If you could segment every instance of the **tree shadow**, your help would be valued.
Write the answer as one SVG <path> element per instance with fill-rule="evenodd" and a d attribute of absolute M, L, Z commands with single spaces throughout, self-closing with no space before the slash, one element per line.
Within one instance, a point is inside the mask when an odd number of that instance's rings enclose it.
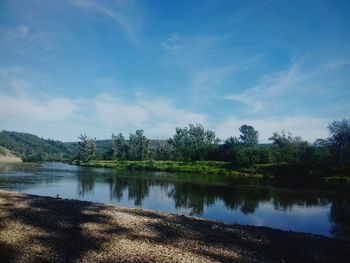
<path fill-rule="evenodd" d="M 0 262 L 11 262 L 11 259 L 18 250 L 24 250 L 34 244 L 34 243 L 46 248 L 54 253 L 50 256 L 53 261 L 57 260 L 65 262 L 73 262 L 80 258 L 89 251 L 99 249 L 104 240 L 103 236 L 96 237 L 83 230 L 83 225 L 91 223 L 99 225 L 98 227 L 105 228 L 110 218 L 101 212 L 99 207 L 95 206 L 91 203 L 87 202 L 72 201 L 46 197 L 42 198 L 33 196 L 29 199 L 24 196 L 14 195 L 7 195 L 7 204 L 0 204 L 0 210 L 6 210 L 6 220 L 1 218 L 0 230 L 5 228 L 7 224 L 11 224 L 16 222 L 22 225 L 30 226 L 33 231 L 26 234 L 25 240 L 23 240 L 14 248 L 4 243 L 0 243 L 0 249 L 1 255 L 7 255 L 1 259 Z M 38 254 L 31 256 L 31 262 L 43 262 L 49 255 L 44 255 Z M 22 201 L 28 205 L 22 207 L 15 206 Z"/>
<path fill-rule="evenodd" d="M 132 247 L 135 253 L 142 253 L 141 261 L 161 261 L 159 255 L 169 253 L 174 249 L 186 255 L 197 255 L 199 259 L 204 257 L 212 261 L 229 262 L 350 262 L 350 243 L 346 241 L 269 229 L 271 228 L 235 225 L 227 225 L 206 220 L 136 209 L 116 208 L 86 202 L 65 200 L 45 197 L 30 196 L 15 194 L 4 194 L 0 192 L 0 233 L 4 230 L 11 228 L 12 224 L 21 226 L 25 232 L 17 243 L 7 243 L 5 237 L 0 237 L 0 262 L 14 262 L 20 254 L 30 253 L 30 258 L 23 258 L 31 262 L 73 262 L 85 259 L 93 253 L 100 255 L 106 252 L 106 248 L 113 250 L 105 257 L 110 261 L 116 261 L 122 258 L 124 251 L 118 251 L 119 247 L 114 242 L 121 239 L 135 241 L 135 244 L 146 244 L 147 249 L 138 251 L 138 246 Z M 32 248 L 38 245 L 45 249 L 40 254 Z M 152 254 L 151 248 L 160 250 L 159 254 Z M 1 202 L 5 198 L 6 202 Z"/>
<path fill-rule="evenodd" d="M 155 234 L 153 238 L 149 238 L 148 242 L 154 242 L 162 244 L 170 244 L 174 247 L 202 256 L 203 255 L 212 260 L 222 262 L 249 262 L 253 261 L 264 262 L 350 262 L 350 254 L 346 251 L 350 251 L 350 242 L 346 241 L 300 233 L 290 232 L 263 227 L 235 225 L 230 225 L 182 216 L 162 214 L 150 211 L 128 209 L 127 212 L 136 216 L 145 217 L 155 219 L 147 222 L 146 227 L 151 229 Z M 136 238 L 144 239 L 144 237 L 140 235 L 132 235 Z M 235 253 L 222 253 L 224 249 Z M 184 246 L 186 243 L 195 245 L 190 245 Z"/>

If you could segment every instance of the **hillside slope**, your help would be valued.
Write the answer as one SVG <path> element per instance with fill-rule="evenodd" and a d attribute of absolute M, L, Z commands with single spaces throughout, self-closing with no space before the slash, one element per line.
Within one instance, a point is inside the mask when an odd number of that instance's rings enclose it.
<path fill-rule="evenodd" d="M 0 134 L 0 146 L 4 147 L 8 149 L 20 157 L 25 161 L 63 161 L 68 160 L 73 150 L 72 148 L 62 142 L 49 139 L 44 139 L 32 134 L 9 131 L 2 131 Z"/>
<path fill-rule="evenodd" d="M 9 149 L 13 153 L 20 157 L 25 161 L 31 162 L 44 161 L 58 161 L 69 162 L 74 158 L 79 148 L 78 142 L 63 142 L 55 140 L 41 138 L 33 134 L 10 131 L 2 131 L 0 134 L 0 146 Z M 95 140 L 96 148 L 96 155 L 97 159 L 103 158 L 109 150 L 112 143 L 111 139 Z M 150 140 L 150 147 L 156 147 L 160 140 Z"/>
<path fill-rule="evenodd" d="M 0 146 L 0 163 L 13 163 L 22 162 L 22 159 L 18 157 L 13 154 L 7 149 L 5 148 Z"/>

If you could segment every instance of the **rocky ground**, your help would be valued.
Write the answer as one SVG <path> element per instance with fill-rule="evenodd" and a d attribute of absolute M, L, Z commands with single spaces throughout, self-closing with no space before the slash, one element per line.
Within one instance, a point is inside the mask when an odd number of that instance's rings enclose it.
<path fill-rule="evenodd" d="M 276 230 L 268 228 L 238 225 L 226 225 L 206 220 L 137 209 L 130 209 L 73 200 L 66 200 L 0 191 L 0 262 L 350 262 L 350 242 L 311 235 Z"/>

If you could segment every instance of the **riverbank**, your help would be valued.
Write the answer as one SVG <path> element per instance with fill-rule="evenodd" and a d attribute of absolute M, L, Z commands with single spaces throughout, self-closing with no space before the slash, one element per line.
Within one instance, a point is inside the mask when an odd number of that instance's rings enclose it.
<path fill-rule="evenodd" d="M 228 162 L 212 161 L 181 162 L 177 161 L 129 161 L 107 160 L 92 160 L 92 161 L 79 163 L 75 161 L 72 164 L 88 167 L 102 168 L 123 169 L 146 171 L 159 171 L 183 173 L 203 174 L 208 175 L 220 175 L 238 177 L 263 178 L 288 180 L 319 181 L 333 183 L 338 182 L 350 185 L 350 178 L 347 171 L 329 171 L 324 174 L 321 169 L 317 168 L 310 164 L 301 163 L 293 164 L 284 163 L 268 164 L 257 164 L 245 167 L 237 167 L 232 163 Z"/>
<path fill-rule="evenodd" d="M 232 163 L 227 162 L 211 161 L 181 162 L 177 161 L 129 161 L 107 160 L 94 160 L 84 163 L 80 163 L 81 166 L 101 168 L 127 169 L 134 170 L 164 171 L 169 172 L 176 172 L 189 173 L 204 174 L 227 175 L 237 176 L 244 177 L 263 177 L 263 175 L 256 170 L 256 169 L 252 167 L 248 168 L 240 168 L 234 167 Z"/>
<path fill-rule="evenodd" d="M 226 225 L 207 220 L 137 209 L 129 209 L 87 202 L 29 195 L 0 191 L 0 262 L 110 262 L 114 261 L 137 262 L 266 262 L 350 262 L 350 242 L 318 236 L 283 231 L 262 227 L 235 225 Z"/>

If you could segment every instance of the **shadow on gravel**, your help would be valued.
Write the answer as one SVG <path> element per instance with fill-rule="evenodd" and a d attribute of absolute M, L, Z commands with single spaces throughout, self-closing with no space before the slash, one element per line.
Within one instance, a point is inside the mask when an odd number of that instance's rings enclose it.
<path fill-rule="evenodd" d="M 0 242 L 0 262 L 10 262 L 13 258 L 15 256 L 16 250 L 11 246 L 3 242 Z"/>
<path fill-rule="evenodd" d="M 105 213 L 109 208 L 86 202 L 71 201 L 52 198 L 30 197 L 8 194 L 6 198 L 6 204 L 0 203 L 0 211 L 7 211 L 0 214 L 0 231 L 5 228 L 11 227 L 11 223 L 17 222 L 34 230 L 23 235 L 18 244 L 10 246 L 0 240 L 0 262 L 12 262 L 17 253 L 31 252 L 31 262 L 74 262 L 82 258 L 92 251 L 104 253 L 102 245 L 111 241 L 111 237 L 135 240 L 159 246 L 159 253 L 163 254 L 162 247 L 170 246 L 200 256 L 206 256 L 209 260 L 224 262 L 350 262 L 350 246 L 349 242 L 300 234 L 255 227 L 243 226 L 232 226 L 184 217 L 156 213 L 148 211 L 129 209 L 122 209 L 122 213 L 130 215 L 130 220 L 138 220 L 142 233 L 134 229 L 126 228 L 129 219 L 120 219 L 125 222 L 118 221 Z M 48 249 L 50 254 L 36 253 L 32 246 L 40 246 Z M 92 224 L 97 230 L 94 235 L 84 228 L 85 224 Z M 111 261 L 123 258 L 118 251 L 114 251 Z M 143 230 L 152 232 L 152 235 L 143 235 Z M 138 259 L 146 262 L 148 258 Z M 157 255 L 149 255 L 154 256 L 157 260 Z"/>
<path fill-rule="evenodd" d="M 317 236 L 283 231 L 262 227 L 235 225 L 226 225 L 224 224 L 192 219 L 184 216 L 171 216 L 163 215 L 149 211 L 143 211 L 133 210 L 127 212 L 137 216 L 145 216 L 149 218 L 153 218 L 158 220 L 147 224 L 158 235 L 151 241 L 163 244 L 169 244 L 199 255 L 204 255 L 212 260 L 222 262 L 300 262 L 350 262 L 350 242 Z M 225 248 L 231 251 L 236 251 L 235 256 L 219 253 L 220 248 Z M 184 241 L 196 245 L 183 246 Z"/>
<path fill-rule="evenodd" d="M 45 261 L 49 258 L 54 261 L 67 262 L 73 262 L 80 258 L 86 253 L 91 250 L 98 250 L 103 242 L 102 238 L 97 238 L 82 231 L 82 224 L 87 223 L 91 223 L 104 224 L 108 222 L 108 217 L 99 214 L 99 209 L 86 202 L 74 202 L 52 198 L 33 198 L 29 199 L 21 196 L 8 196 L 7 202 L 14 204 L 21 202 L 27 203 L 27 206 L 20 208 L 7 205 L 4 207 L 0 203 L 0 209 L 7 209 L 7 222 L 18 222 L 32 227 L 44 234 L 31 233 L 29 232 L 25 239 L 15 248 L 9 247 L 5 244 L 0 243 L 0 262 L 10 262 L 14 255 L 17 249 L 22 250 L 37 244 L 47 248 L 54 253 L 51 255 L 45 255 L 38 253 L 31 258 L 31 262 L 41 262 Z M 92 212 L 90 216 L 82 211 L 87 211 Z"/>

